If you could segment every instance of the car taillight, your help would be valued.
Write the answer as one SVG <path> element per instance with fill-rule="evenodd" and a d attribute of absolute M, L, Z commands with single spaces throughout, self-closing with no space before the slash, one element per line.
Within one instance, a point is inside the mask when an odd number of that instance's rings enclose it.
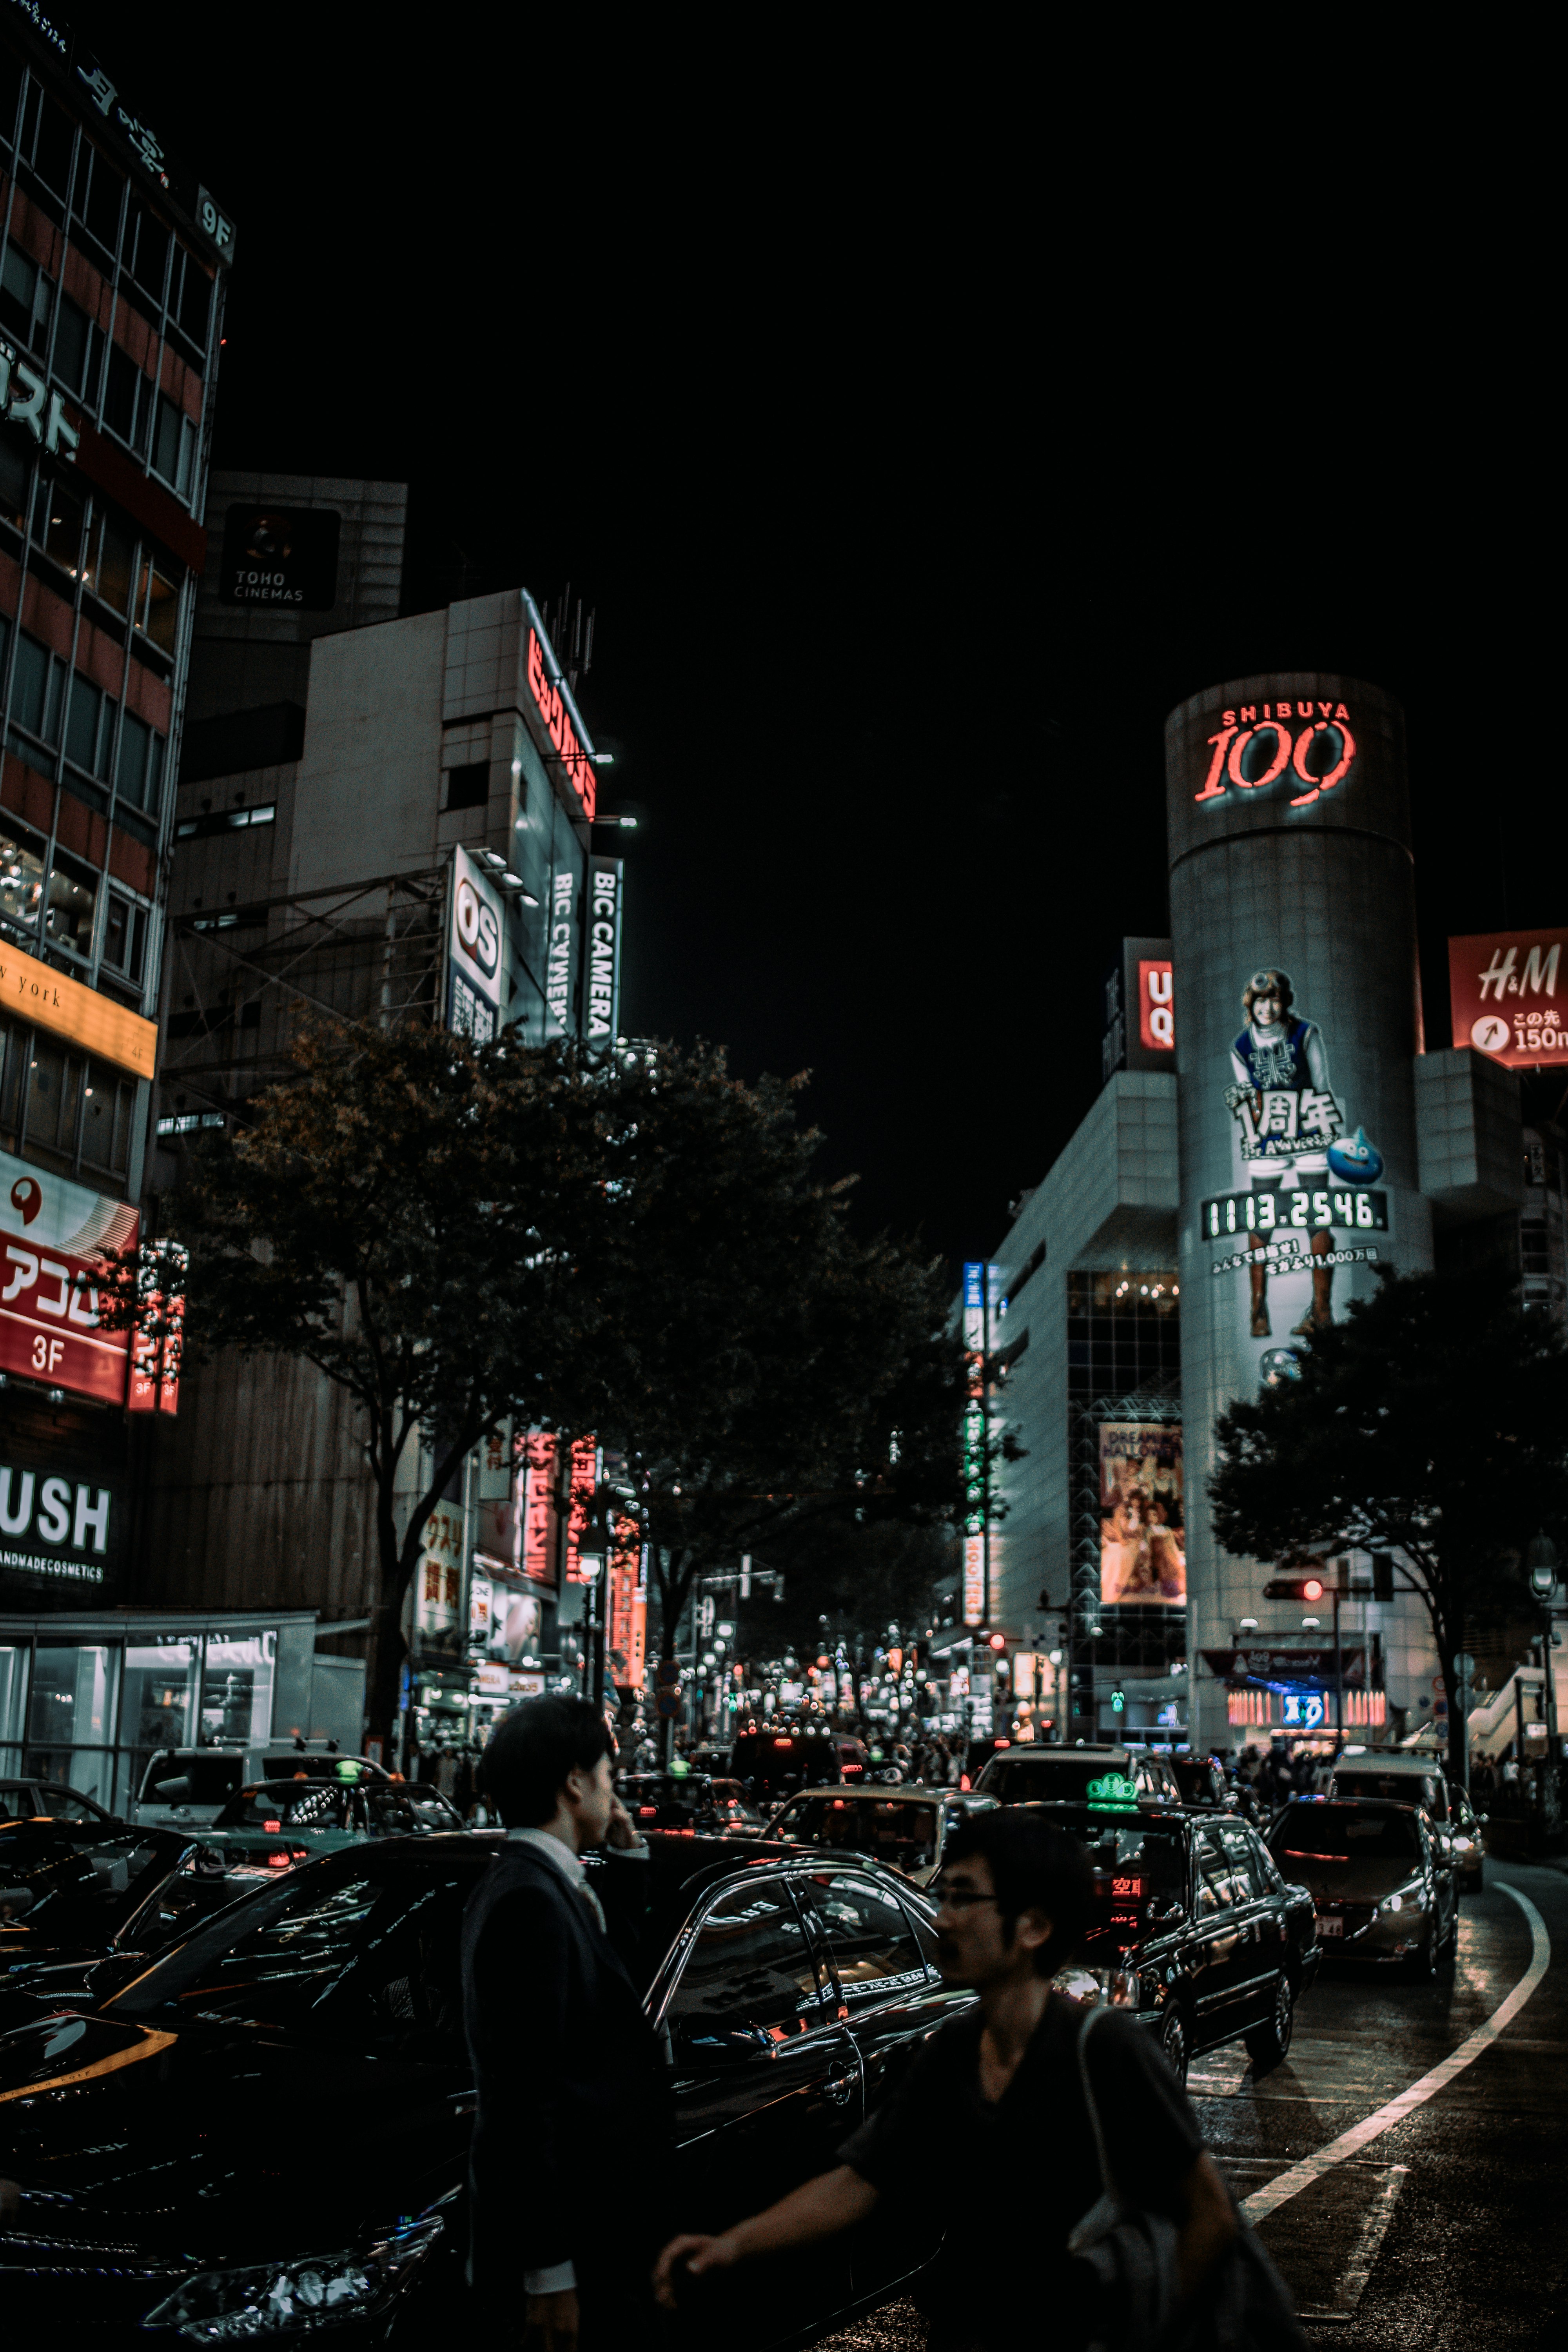
<path fill-rule="evenodd" d="M 657 1807 L 650 1805 L 645 1805 L 638 1808 L 639 1818 L 647 1819 L 654 1819 L 657 1814 Z"/>
<path fill-rule="evenodd" d="M 279 1820 L 268 1820 L 262 1825 L 267 1833 L 278 1833 L 280 1830 L 281 1824 Z"/>

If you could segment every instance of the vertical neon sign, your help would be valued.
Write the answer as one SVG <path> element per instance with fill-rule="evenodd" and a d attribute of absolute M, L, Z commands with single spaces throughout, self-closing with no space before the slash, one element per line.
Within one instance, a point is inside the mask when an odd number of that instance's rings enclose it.
<path fill-rule="evenodd" d="M 963 1457 L 966 1509 L 963 1542 L 963 1619 L 971 1626 L 984 1622 L 987 1600 L 987 1531 L 986 1424 L 984 1370 L 986 1339 L 986 1268 L 983 1263 L 969 1262 L 963 1267 L 963 1341 L 969 1370 L 968 1393 L 964 1414 Z"/>

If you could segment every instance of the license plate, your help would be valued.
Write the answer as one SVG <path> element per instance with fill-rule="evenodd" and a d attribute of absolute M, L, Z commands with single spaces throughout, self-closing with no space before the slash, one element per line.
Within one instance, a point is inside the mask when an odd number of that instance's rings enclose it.
<path fill-rule="evenodd" d="M 1321 1937 L 1343 1937 L 1343 1921 L 1338 1917 L 1320 1916 L 1317 1923 L 1318 1932 Z"/>

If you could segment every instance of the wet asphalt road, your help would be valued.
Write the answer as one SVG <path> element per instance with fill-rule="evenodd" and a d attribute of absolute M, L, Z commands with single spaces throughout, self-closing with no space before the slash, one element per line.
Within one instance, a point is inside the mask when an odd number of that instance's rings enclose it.
<path fill-rule="evenodd" d="M 1498 1885 L 1508 1880 L 1536 1906 L 1551 1941 L 1548 1970 L 1510 2021 L 1452 2079 L 1259 2221 L 1260 2234 L 1292 2291 L 1311 2343 L 1354 2352 L 1522 2352 L 1568 2344 L 1568 1873 L 1510 1862 L 1488 1864 L 1487 1892 L 1461 1904 L 1458 1960 L 1430 1986 L 1327 1969 L 1300 2005 L 1288 2063 L 1258 2081 L 1238 2044 L 1194 2063 L 1188 2086 L 1208 2142 L 1244 2202 L 1369 2118 L 1461 2048 L 1527 1975 L 1535 1948 L 1531 1921 Z M 818 2352 L 921 2352 L 925 2332 L 910 2305 L 900 2303 L 823 2342 Z"/>

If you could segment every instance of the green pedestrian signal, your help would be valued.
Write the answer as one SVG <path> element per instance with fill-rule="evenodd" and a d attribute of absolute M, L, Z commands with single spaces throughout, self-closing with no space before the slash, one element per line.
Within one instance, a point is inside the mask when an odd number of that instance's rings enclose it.
<path fill-rule="evenodd" d="M 1121 1714 L 1125 1708 L 1125 1693 L 1120 1686 L 1112 1690 L 1111 1706 L 1114 1713 Z"/>

